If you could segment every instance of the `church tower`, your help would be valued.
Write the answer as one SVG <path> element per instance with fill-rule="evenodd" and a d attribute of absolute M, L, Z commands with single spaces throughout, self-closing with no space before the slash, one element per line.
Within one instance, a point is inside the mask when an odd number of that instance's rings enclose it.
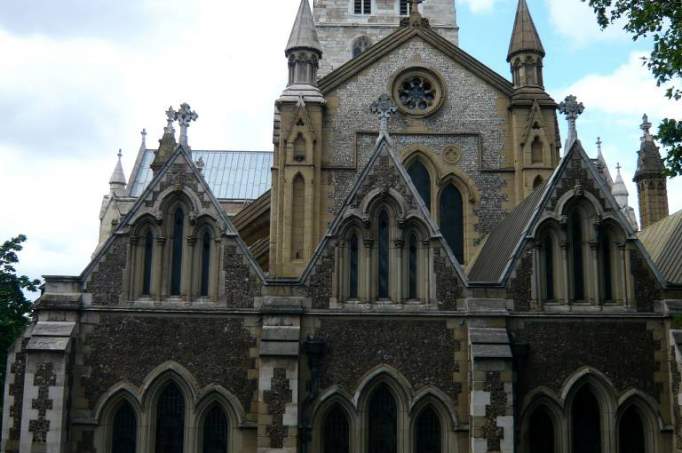
<path fill-rule="evenodd" d="M 408 17 L 412 0 L 314 0 L 314 8 L 315 22 L 325 58 L 320 67 L 320 76 L 324 76 L 361 53 L 367 48 L 379 41 L 395 30 L 400 24 L 401 20 Z M 458 45 L 458 30 L 456 18 L 455 0 L 420 0 L 420 10 L 424 17 L 429 17 L 431 27 L 456 45 Z"/>
<path fill-rule="evenodd" d="M 545 51 L 525 0 L 519 0 L 507 58 L 511 69 L 514 91 L 511 104 L 512 124 L 514 139 L 514 165 L 516 172 L 516 186 L 517 202 L 519 202 L 533 190 L 547 181 L 559 161 L 559 139 L 556 114 L 557 105 L 544 90 L 543 67 Z"/>
<path fill-rule="evenodd" d="M 320 238 L 321 148 L 322 115 L 325 101 L 317 86 L 317 73 L 322 53 L 322 48 L 318 39 L 311 10 L 307 0 L 301 2 L 285 53 L 289 66 L 289 83 L 275 105 L 280 117 L 280 131 L 273 159 L 273 182 L 271 200 L 271 213 L 270 270 L 276 277 L 294 277 L 300 275 Z"/>
<path fill-rule="evenodd" d="M 669 214 L 667 191 L 667 181 L 664 173 L 665 169 L 659 150 L 650 131 L 652 125 L 648 120 L 648 116 L 644 114 L 642 128 L 643 134 L 639 151 L 637 169 L 633 180 L 637 185 L 642 229 L 668 216 Z"/>

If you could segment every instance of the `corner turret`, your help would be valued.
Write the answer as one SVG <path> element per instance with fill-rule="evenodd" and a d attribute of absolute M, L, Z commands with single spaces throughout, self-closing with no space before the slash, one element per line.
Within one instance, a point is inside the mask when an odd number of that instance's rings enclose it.
<path fill-rule="evenodd" d="M 526 0 L 519 0 L 509 49 L 507 59 L 511 66 L 514 87 L 517 89 L 525 87 L 533 87 L 544 89 L 543 70 L 543 59 L 546 54 L 540 38 L 529 11 Z"/>
<path fill-rule="evenodd" d="M 127 183 L 125 175 L 122 166 L 121 157 L 122 159 L 122 151 L 120 148 L 117 155 L 118 156 L 118 160 L 109 182 L 110 188 L 110 194 L 117 197 L 124 196 Z"/>
<path fill-rule="evenodd" d="M 667 191 L 667 182 L 665 174 L 665 167 L 658 148 L 650 131 L 652 126 L 646 113 L 643 117 L 643 122 L 640 127 L 643 131 L 640 148 L 638 152 L 638 160 L 637 169 L 633 181 L 637 184 L 639 200 L 642 229 L 668 216 L 669 214 Z"/>

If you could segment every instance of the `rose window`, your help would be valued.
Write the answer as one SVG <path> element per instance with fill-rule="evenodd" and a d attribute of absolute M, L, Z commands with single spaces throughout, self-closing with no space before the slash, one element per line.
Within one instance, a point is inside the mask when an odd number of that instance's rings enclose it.
<path fill-rule="evenodd" d="M 399 74 L 393 79 L 392 88 L 394 102 L 402 112 L 413 116 L 422 117 L 427 116 L 435 112 L 441 106 L 444 97 L 443 86 L 438 76 L 430 70 L 423 68 L 410 68 Z"/>

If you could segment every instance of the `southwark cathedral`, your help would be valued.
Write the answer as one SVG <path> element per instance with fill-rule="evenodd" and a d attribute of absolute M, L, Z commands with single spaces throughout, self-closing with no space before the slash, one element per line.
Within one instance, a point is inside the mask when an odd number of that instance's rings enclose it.
<path fill-rule="evenodd" d="M 641 225 L 635 218 L 619 168 L 613 177 L 599 147 L 580 140 L 580 115 L 585 107 L 573 96 L 555 101 L 544 89 L 543 67 L 546 52 L 525 0 L 519 0 L 515 18 L 510 16 L 509 74 L 498 74 L 459 47 L 455 3 L 451 0 L 313 0 L 301 0 L 289 39 L 281 62 L 289 71 L 279 98 L 273 100 L 271 151 L 192 150 L 189 132 L 198 115 L 186 103 L 167 110 L 163 136 L 148 140 L 144 131 L 133 171 L 126 177 L 119 158 L 102 204 L 99 243 L 88 266 L 78 276 L 46 276 L 32 324 L 11 348 L 5 385 L 1 452 L 15 453 L 682 453 L 682 330 L 675 330 L 682 318 L 682 212 L 669 216 L 663 162 L 646 116 L 641 125 L 641 138 L 623 158 L 637 160 L 636 182 Z M 558 121 L 568 121 L 567 137 L 560 137 Z"/>

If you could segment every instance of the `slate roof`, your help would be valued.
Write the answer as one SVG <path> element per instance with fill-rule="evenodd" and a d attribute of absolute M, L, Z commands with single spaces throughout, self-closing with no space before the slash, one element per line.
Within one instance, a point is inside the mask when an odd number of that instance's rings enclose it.
<path fill-rule="evenodd" d="M 682 209 L 676 213 L 665 218 L 641 231 L 638 236 L 640 240 L 647 250 L 658 269 L 667 281 L 674 284 L 682 285 Z"/>
<path fill-rule="evenodd" d="M 322 51 L 319 41 L 311 9 L 308 0 L 301 0 L 293 28 L 292 29 L 286 49 L 287 52 L 296 49 L 312 49 L 318 51 L 321 55 Z"/>
<path fill-rule="evenodd" d="M 535 189 L 532 193 L 507 215 L 501 223 L 490 233 L 478 258 L 470 270 L 469 277 L 470 281 L 491 282 L 497 281 L 509 262 L 514 258 L 514 254 L 519 238 L 521 238 L 538 207 L 545 189 L 545 183 Z"/>
<path fill-rule="evenodd" d="M 515 54 L 520 52 L 529 51 L 538 53 L 544 56 L 545 51 L 538 33 L 529 11 L 526 0 L 520 0 L 518 6 L 508 54 L 508 60 Z"/>
<path fill-rule="evenodd" d="M 192 157 L 195 162 L 201 158 L 205 164 L 203 174 L 216 199 L 242 200 L 254 200 L 271 188 L 271 172 L 273 153 L 268 151 L 220 151 L 192 150 Z M 129 184 L 129 196 L 139 197 L 152 179 L 153 174 L 150 167 L 154 157 L 154 149 L 146 149 L 140 158 L 140 163 L 136 167 Z"/>

